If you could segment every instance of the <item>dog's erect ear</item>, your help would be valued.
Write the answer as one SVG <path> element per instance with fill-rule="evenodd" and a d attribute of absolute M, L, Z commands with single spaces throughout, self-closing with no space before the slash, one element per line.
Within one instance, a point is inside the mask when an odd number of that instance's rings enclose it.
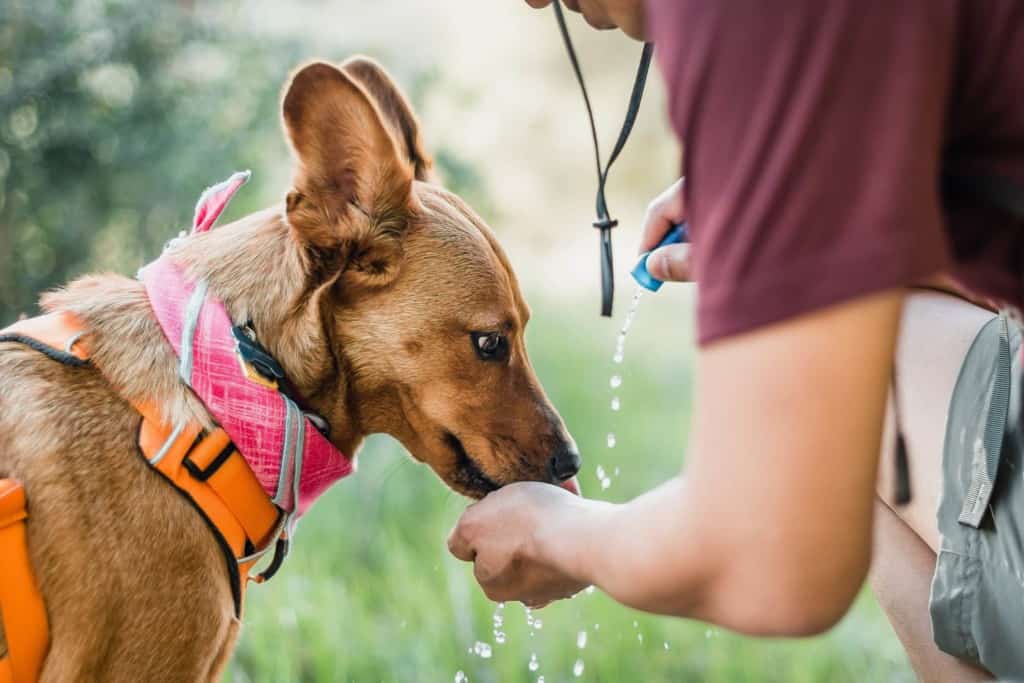
<path fill-rule="evenodd" d="M 341 69 L 362 85 L 375 100 L 380 111 L 406 156 L 414 164 L 416 180 L 432 180 L 431 169 L 433 162 L 425 150 L 420 136 L 419 123 L 407 99 L 384 68 L 372 59 L 364 56 L 353 56 L 341 64 Z"/>
<path fill-rule="evenodd" d="M 283 100 L 284 125 L 298 159 L 293 191 L 288 194 L 286 208 L 289 223 L 299 238 L 322 250 L 332 250 L 345 260 L 346 278 L 358 279 L 372 286 L 387 284 L 397 271 L 401 248 L 400 239 L 415 200 L 412 195 L 413 165 L 399 151 L 399 145 L 385 124 L 375 102 L 359 84 L 336 67 L 325 63 L 312 63 L 299 70 L 292 78 Z"/>

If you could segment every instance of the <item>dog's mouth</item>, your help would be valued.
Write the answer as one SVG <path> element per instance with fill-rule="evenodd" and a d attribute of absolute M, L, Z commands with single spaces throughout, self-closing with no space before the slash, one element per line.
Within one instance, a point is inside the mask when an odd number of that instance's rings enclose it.
<path fill-rule="evenodd" d="M 468 495 L 477 498 L 481 498 L 491 492 L 501 488 L 502 484 L 497 483 L 486 474 L 469 454 L 460 439 L 450 432 L 445 430 L 444 438 L 445 442 L 456 458 L 456 466 L 453 477 L 455 486 Z M 581 495 L 577 478 L 573 477 L 557 485 L 576 495 Z"/>
<path fill-rule="evenodd" d="M 456 466 L 454 475 L 455 483 L 469 495 L 480 498 L 493 491 L 499 489 L 501 485 L 497 483 L 485 474 L 480 467 L 469 455 L 460 439 L 450 432 L 446 431 L 444 437 L 446 443 L 455 456 L 456 460 Z"/>

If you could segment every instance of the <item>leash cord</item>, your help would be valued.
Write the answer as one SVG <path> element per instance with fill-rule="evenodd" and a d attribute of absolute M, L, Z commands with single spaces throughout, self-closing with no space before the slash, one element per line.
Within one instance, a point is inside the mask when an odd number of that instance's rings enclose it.
<path fill-rule="evenodd" d="M 601 316 L 611 317 L 614 293 L 614 278 L 611 230 L 618 222 L 610 217 L 605 196 L 605 188 L 609 170 L 623 149 L 633 129 L 640 107 L 653 54 L 653 43 L 645 43 L 642 52 L 624 120 L 617 139 L 606 165 L 602 166 L 594 114 L 579 62 L 571 40 L 560 0 L 554 0 L 552 4 L 563 41 L 584 101 L 592 138 L 598 180 L 595 204 L 597 219 L 592 225 L 600 231 L 600 253 L 602 292 Z"/>

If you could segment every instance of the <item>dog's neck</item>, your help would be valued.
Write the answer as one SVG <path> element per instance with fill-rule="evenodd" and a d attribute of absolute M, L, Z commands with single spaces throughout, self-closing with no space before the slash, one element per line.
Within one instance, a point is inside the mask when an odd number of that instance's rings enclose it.
<path fill-rule="evenodd" d="M 290 234 L 280 208 L 270 208 L 204 234 L 183 238 L 172 249 L 169 256 L 186 268 L 191 278 L 208 280 L 211 292 L 223 302 L 233 322 L 251 322 L 261 344 L 282 364 L 289 378 L 309 406 L 328 420 L 331 427 L 330 439 L 341 452 L 354 455 L 363 437 L 341 354 L 332 337 L 327 298 L 332 283 L 316 284 L 309 282 L 307 256 Z M 143 286 L 133 279 L 107 276 L 87 276 L 44 298 L 46 310 L 68 310 L 84 318 L 93 332 L 93 361 L 128 401 L 150 400 L 163 407 L 164 417 L 171 422 L 197 420 L 209 427 L 212 420 L 205 408 L 177 378 L 177 361 L 151 311 Z"/>

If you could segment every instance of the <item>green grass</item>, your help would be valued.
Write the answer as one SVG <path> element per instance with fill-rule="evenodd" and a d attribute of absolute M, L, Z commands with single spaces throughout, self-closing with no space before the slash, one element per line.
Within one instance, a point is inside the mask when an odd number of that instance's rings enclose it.
<path fill-rule="evenodd" d="M 505 607 L 506 644 L 494 644 L 491 619 L 495 609 L 476 586 L 469 566 L 449 558 L 443 541 L 466 502 L 443 487 L 428 470 L 412 462 L 393 440 L 373 436 L 361 454 L 359 474 L 333 488 L 300 523 L 292 556 L 272 582 L 249 590 L 243 634 L 226 681 L 452 681 L 460 669 L 473 681 L 533 681 L 542 673 L 547 683 L 576 680 L 571 671 L 578 656 L 586 663 L 581 681 L 826 681 L 913 680 L 905 658 L 884 616 L 867 591 L 841 625 L 824 636 L 796 641 L 757 641 L 688 621 L 651 616 L 625 609 L 601 594 L 582 595 L 539 611 L 544 627 L 530 637 L 521 605 Z M 621 412 L 612 418 L 608 381 L 616 326 L 597 317 L 595 300 L 580 306 L 538 306 L 531 324 L 529 346 L 534 366 L 584 452 L 583 487 L 590 495 L 625 500 L 677 472 L 682 462 L 690 406 L 692 338 L 686 294 L 674 292 L 646 298 L 627 345 Z M 598 464 L 622 470 L 609 490 L 601 492 L 593 471 Z M 478 640 L 493 644 L 493 656 L 485 660 L 466 651 Z M 604 446 L 607 432 L 616 432 L 619 444 L 612 452 Z M 527 666 L 531 652 L 536 652 L 541 668 L 532 674 Z M 585 650 L 576 648 L 576 633 L 589 632 Z"/>

